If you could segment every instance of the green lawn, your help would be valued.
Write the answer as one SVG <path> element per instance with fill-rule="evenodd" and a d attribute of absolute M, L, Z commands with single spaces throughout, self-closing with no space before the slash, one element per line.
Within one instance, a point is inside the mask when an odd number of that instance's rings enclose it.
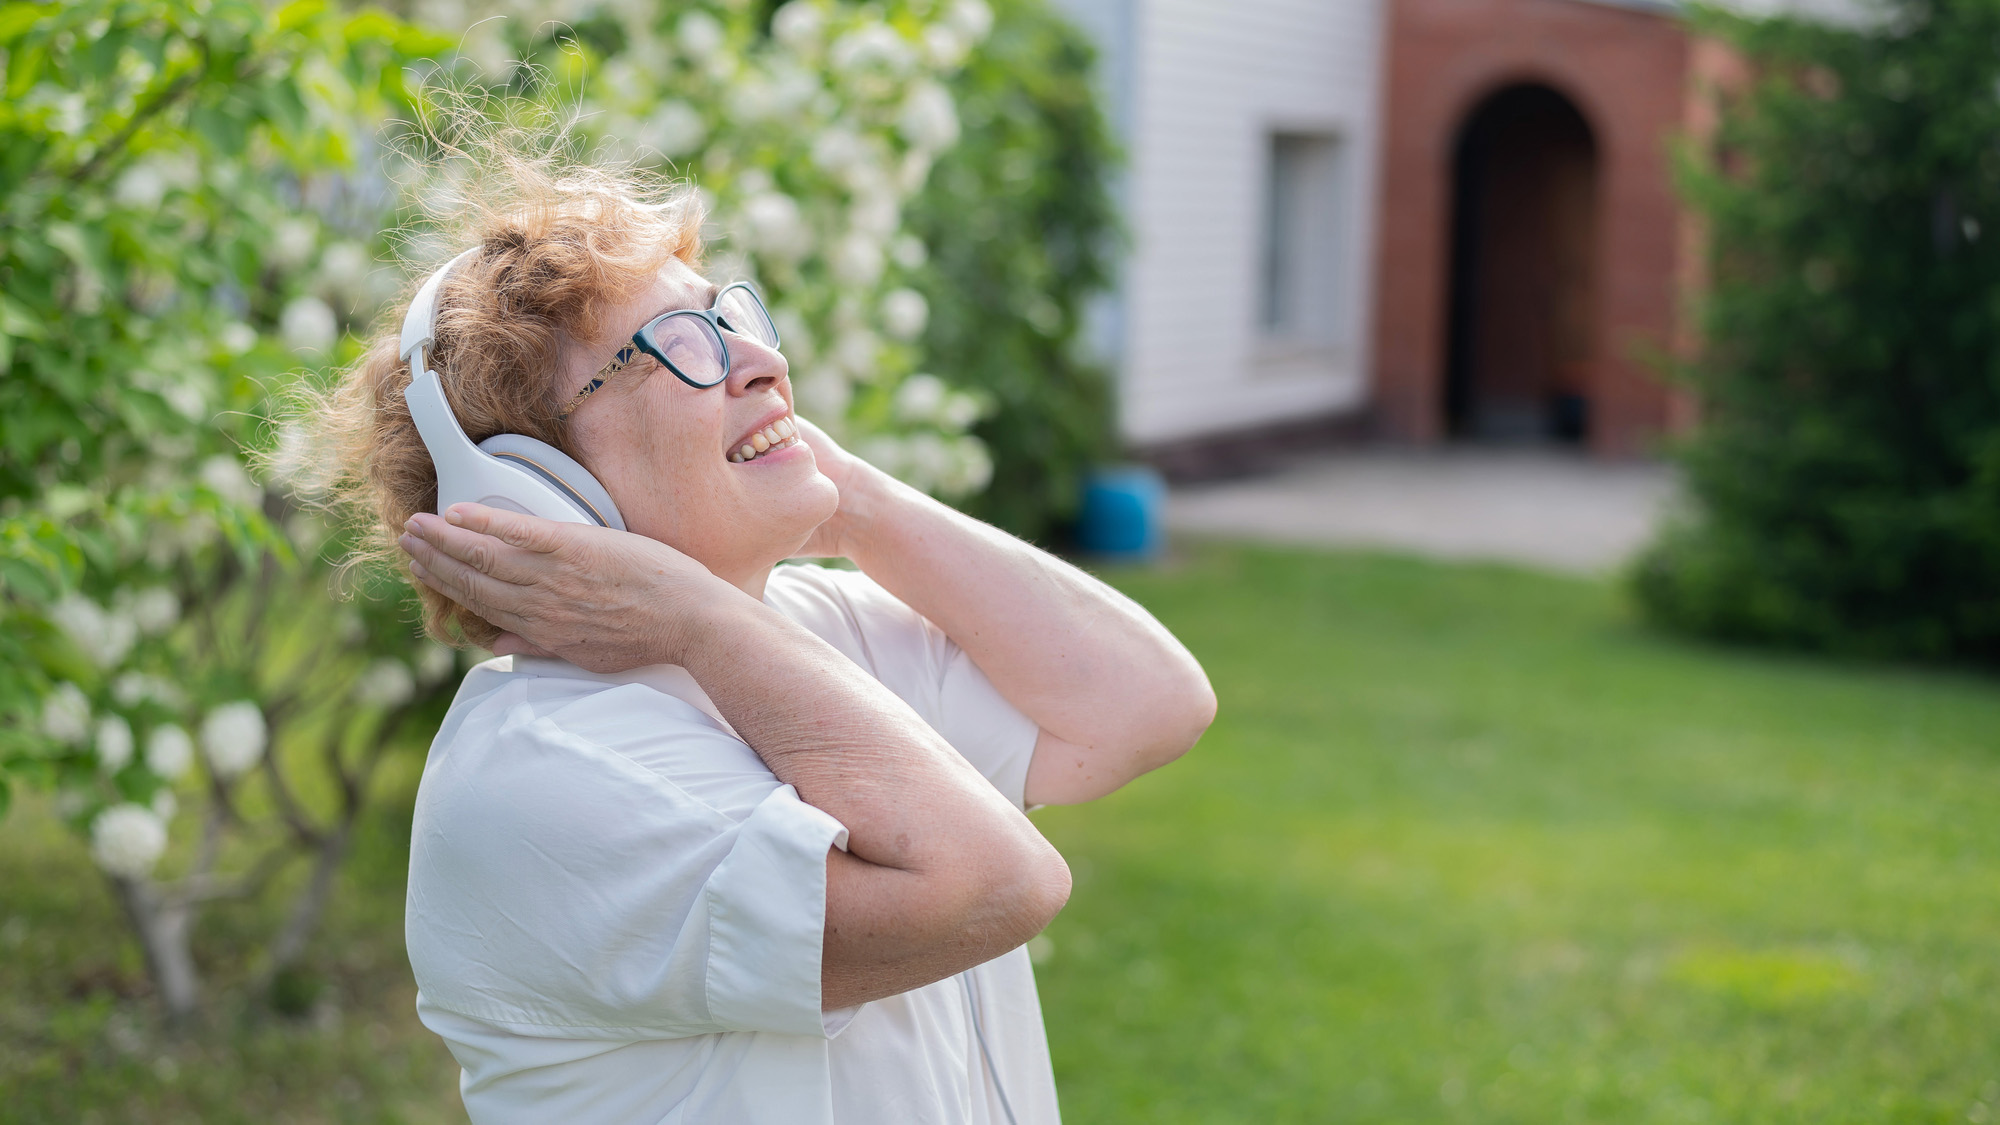
<path fill-rule="evenodd" d="M 2000 1121 L 2000 683 L 1963 675 L 1834 665 L 1702 648 L 1646 634 L 1629 622 L 1613 587 L 1516 571 L 1372 556 L 1200 546 L 1166 569 L 1112 575 L 1182 635 L 1208 666 L 1223 704 L 1215 729 L 1185 761 L 1097 805 L 1037 814 L 1078 875 L 1071 905 L 1052 927 L 1040 982 L 1070 1122 L 1761 1122 Z M 399 930 L 402 812 L 374 824 L 326 944 L 333 967 L 322 1011 L 303 1023 L 227 1013 L 202 1044 L 166 1045 L 145 1021 L 137 961 L 86 866 L 30 801 L 0 831 L 0 1114 L 15 1120 L 198 1121 L 450 1120 L 456 1104 L 448 1058 L 413 1021 Z"/>

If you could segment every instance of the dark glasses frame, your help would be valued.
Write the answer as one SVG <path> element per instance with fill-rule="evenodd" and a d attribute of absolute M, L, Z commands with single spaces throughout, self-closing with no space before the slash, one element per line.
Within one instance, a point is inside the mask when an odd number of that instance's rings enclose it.
<path fill-rule="evenodd" d="M 737 281 L 721 288 L 710 308 L 671 310 L 653 318 L 639 328 L 613 358 L 574 396 L 558 411 L 557 420 L 565 420 L 612 377 L 629 367 L 642 353 L 655 359 L 690 387 L 703 390 L 727 381 L 731 367 L 731 357 L 724 330 L 775 349 L 779 348 L 779 337 L 775 323 L 753 284 L 747 281 Z M 690 317 L 703 321 L 721 356 L 720 375 L 704 382 L 691 376 L 671 360 L 659 344 L 655 332 L 660 326 L 673 317 Z M 767 343 L 755 325 L 733 325 L 719 309 L 723 301 L 732 291 L 740 289 L 747 295 L 762 318 L 770 338 Z"/>

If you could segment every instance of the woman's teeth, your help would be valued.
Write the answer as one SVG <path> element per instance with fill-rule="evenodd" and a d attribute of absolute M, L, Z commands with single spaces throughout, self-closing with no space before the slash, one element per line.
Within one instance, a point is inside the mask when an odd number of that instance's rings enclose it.
<path fill-rule="evenodd" d="M 798 433 L 796 425 L 790 417 L 784 417 L 751 435 L 743 445 L 729 454 L 729 460 L 734 463 L 747 462 L 772 449 L 785 447 L 797 443 Z"/>

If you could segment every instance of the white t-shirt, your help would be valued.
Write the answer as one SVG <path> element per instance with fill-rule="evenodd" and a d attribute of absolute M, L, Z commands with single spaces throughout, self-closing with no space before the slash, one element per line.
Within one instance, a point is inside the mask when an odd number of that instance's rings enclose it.
<path fill-rule="evenodd" d="M 819 1009 L 828 847 L 845 845 L 845 828 L 778 780 L 718 714 L 684 669 L 666 665 L 601 676 L 557 660 L 497 657 L 469 672 L 431 748 L 416 801 L 405 929 L 422 1022 L 443 1037 L 463 1069 L 461 1095 L 474 1123 L 889 1125 L 905 1122 L 1006 1124 L 1003 1096 L 1018 1125 L 1058 1122 L 1055 1089 L 1032 971 L 1022 948 L 945 981 L 837 1013 Z M 828 642 L 895 692 L 1018 806 L 1038 731 L 940 630 L 860 573 L 787 565 L 772 573 L 764 601 Z"/>

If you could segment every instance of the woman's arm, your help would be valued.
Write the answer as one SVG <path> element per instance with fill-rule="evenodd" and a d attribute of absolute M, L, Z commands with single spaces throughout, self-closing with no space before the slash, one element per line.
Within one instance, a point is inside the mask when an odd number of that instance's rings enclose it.
<path fill-rule="evenodd" d="M 1068 899 L 1069 873 L 1060 856 L 1022 815 L 900 699 L 817 637 L 663 544 L 636 536 L 536 519 L 474 505 L 454 505 L 451 519 L 419 514 L 402 540 L 419 579 L 544 652 L 597 671 L 668 662 L 686 666 L 730 723 L 778 777 L 847 827 L 849 853 L 829 852 L 822 1002 L 829 1010 L 903 992 L 989 960 L 1039 932 Z"/>
<path fill-rule="evenodd" d="M 1146 610 L 1089 574 L 989 525 L 970 518 L 845 453 L 810 424 L 802 426 L 824 471 L 840 488 L 840 510 L 810 546 L 818 551 L 850 558 L 877 583 L 933 622 L 972 657 L 1003 696 L 1042 727 L 1026 779 L 1026 800 L 1031 804 L 1075 803 L 1103 796 L 1137 776 L 1173 760 L 1191 747 L 1215 716 L 1216 700 L 1203 670 L 1187 649 Z"/>

